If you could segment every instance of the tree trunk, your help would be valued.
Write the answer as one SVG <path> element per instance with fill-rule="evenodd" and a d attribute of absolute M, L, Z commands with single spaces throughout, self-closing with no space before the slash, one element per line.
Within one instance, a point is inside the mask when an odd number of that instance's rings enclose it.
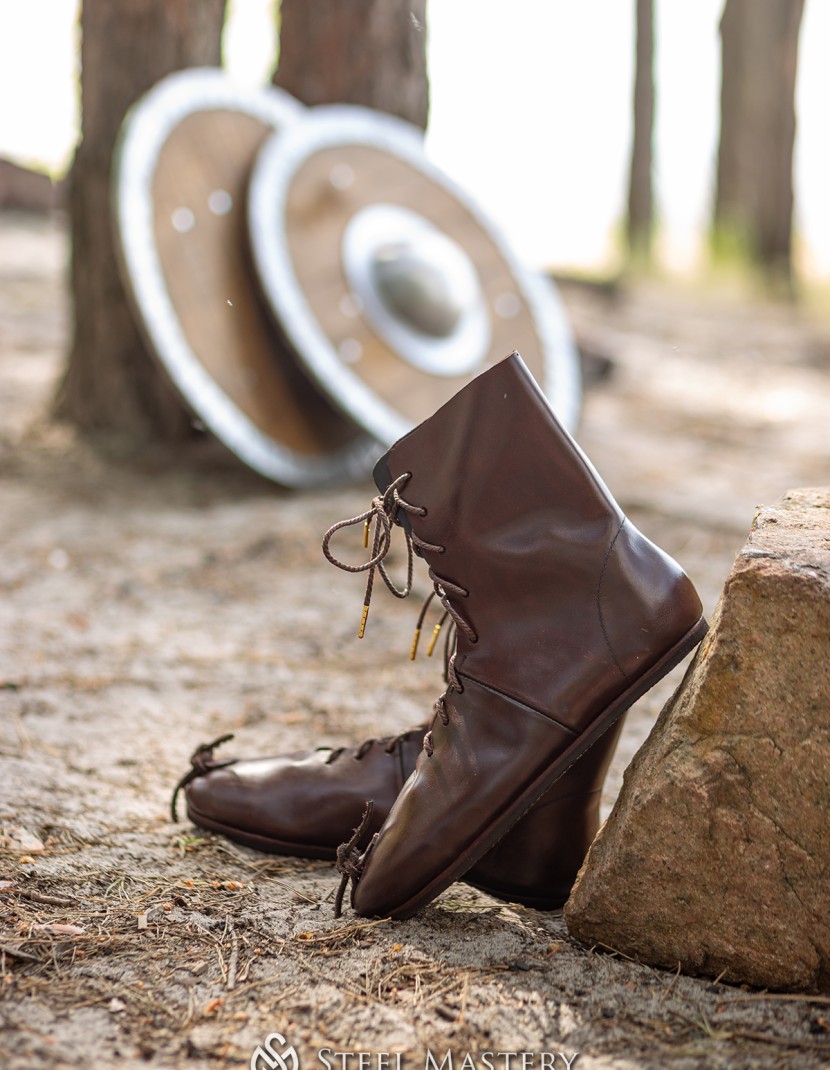
<path fill-rule="evenodd" d="M 190 427 L 189 417 L 165 375 L 157 367 L 136 326 L 118 273 L 110 208 L 112 155 L 121 122 L 130 105 L 162 77 L 183 67 L 218 64 L 226 0 L 83 0 L 81 16 L 81 69 L 82 137 L 74 158 L 69 187 L 72 251 L 71 284 L 75 313 L 74 332 L 68 365 L 56 399 L 56 414 L 87 430 L 117 430 L 138 439 L 183 437 Z"/>
<path fill-rule="evenodd" d="M 280 60 L 273 81 L 305 104 L 348 103 L 376 108 L 401 117 L 426 129 L 429 101 L 426 52 L 426 0 L 281 0 Z"/>
<path fill-rule="evenodd" d="M 653 228 L 652 149 L 654 118 L 654 0 L 636 0 L 636 50 L 633 107 L 633 139 L 630 166 L 627 225 L 627 246 L 630 260 L 644 264 L 650 260 Z"/>
<path fill-rule="evenodd" d="M 721 125 L 713 225 L 715 243 L 723 248 L 735 245 L 757 262 L 771 280 L 790 286 L 792 277 L 791 254 L 793 196 L 792 170 L 795 129 L 795 88 L 799 32 L 804 6 L 803 0 L 727 0 L 720 26 L 722 52 Z"/>

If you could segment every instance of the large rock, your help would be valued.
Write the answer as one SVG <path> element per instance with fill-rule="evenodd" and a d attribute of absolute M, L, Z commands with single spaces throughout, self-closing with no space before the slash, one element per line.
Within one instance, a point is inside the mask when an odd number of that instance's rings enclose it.
<path fill-rule="evenodd" d="M 619 799 L 591 849 L 564 913 L 570 932 L 584 943 L 607 945 L 648 963 L 775 989 L 830 990 L 830 489 L 790 491 L 779 504 L 761 510 L 729 577 L 707 636 L 681 685 L 627 771 Z"/>

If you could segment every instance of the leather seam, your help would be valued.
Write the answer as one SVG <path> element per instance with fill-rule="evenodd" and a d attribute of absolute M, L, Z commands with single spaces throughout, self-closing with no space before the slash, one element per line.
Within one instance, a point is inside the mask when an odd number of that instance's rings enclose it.
<path fill-rule="evenodd" d="M 580 738 L 581 733 L 559 721 L 549 714 L 530 705 L 503 691 L 469 675 L 457 673 L 464 679 L 500 697 L 532 714 L 542 717 L 575 739 Z"/>
<path fill-rule="evenodd" d="M 624 678 L 628 676 L 614 653 L 607 630 L 602 609 L 602 587 L 610 558 L 618 539 L 628 518 L 624 517 L 606 552 L 597 587 L 597 612 L 600 626 L 609 654 L 614 665 Z"/>

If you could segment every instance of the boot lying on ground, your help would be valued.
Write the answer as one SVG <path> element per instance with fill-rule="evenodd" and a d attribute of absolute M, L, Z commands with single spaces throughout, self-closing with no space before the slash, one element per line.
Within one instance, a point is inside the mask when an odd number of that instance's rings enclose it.
<path fill-rule="evenodd" d="M 391 738 L 369 740 L 357 747 L 315 750 L 268 758 L 214 760 L 213 751 L 220 741 L 200 747 L 191 758 L 192 768 L 182 780 L 173 798 L 173 817 L 176 821 L 176 795 L 184 789 L 188 817 L 197 825 L 266 852 L 335 860 L 338 846 L 358 827 L 368 798 L 374 802 L 368 834 L 378 831 L 414 767 L 428 726 L 424 725 Z M 620 733 L 615 728 L 556 784 L 495 848 L 464 876 L 466 881 L 497 897 L 542 909 L 562 907 L 598 828 L 601 789 Z"/>
<path fill-rule="evenodd" d="M 374 569 L 382 566 L 394 523 L 403 527 L 413 550 L 427 561 L 437 595 L 458 629 L 456 651 L 450 662 L 448 684 L 415 767 L 380 830 L 361 852 L 363 827 L 339 850 L 338 863 L 345 881 L 353 880 L 351 903 L 359 915 L 409 917 L 473 867 L 627 709 L 696 646 L 707 630 L 700 600 L 683 570 L 628 521 L 587 459 L 560 424 L 517 353 L 475 378 L 433 416 L 396 443 L 376 465 L 374 478 L 381 492 L 364 518 L 375 526 L 361 629 L 365 626 Z"/>

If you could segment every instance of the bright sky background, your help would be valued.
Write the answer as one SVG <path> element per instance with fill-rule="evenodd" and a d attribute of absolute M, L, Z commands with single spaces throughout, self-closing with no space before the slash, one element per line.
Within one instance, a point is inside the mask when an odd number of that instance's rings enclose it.
<path fill-rule="evenodd" d="M 589 269 L 613 266 L 615 238 L 625 203 L 631 123 L 634 0 L 430 0 L 428 11 L 432 108 L 427 143 L 429 155 L 481 202 L 528 264 Z M 657 66 L 656 193 L 662 224 L 662 253 L 669 267 L 682 268 L 695 264 L 711 200 L 717 133 L 719 43 L 717 29 L 723 0 L 657 0 Z M 77 131 L 76 30 L 78 0 L 0 0 L 0 154 L 62 170 L 69 160 Z M 796 158 L 796 223 L 802 268 L 830 280 L 830 172 L 830 67 L 826 56 L 830 32 L 830 2 L 807 0 L 801 37 Z M 273 60 L 271 0 L 233 0 L 225 43 L 226 65 L 239 78 L 253 84 L 267 77 Z"/>

